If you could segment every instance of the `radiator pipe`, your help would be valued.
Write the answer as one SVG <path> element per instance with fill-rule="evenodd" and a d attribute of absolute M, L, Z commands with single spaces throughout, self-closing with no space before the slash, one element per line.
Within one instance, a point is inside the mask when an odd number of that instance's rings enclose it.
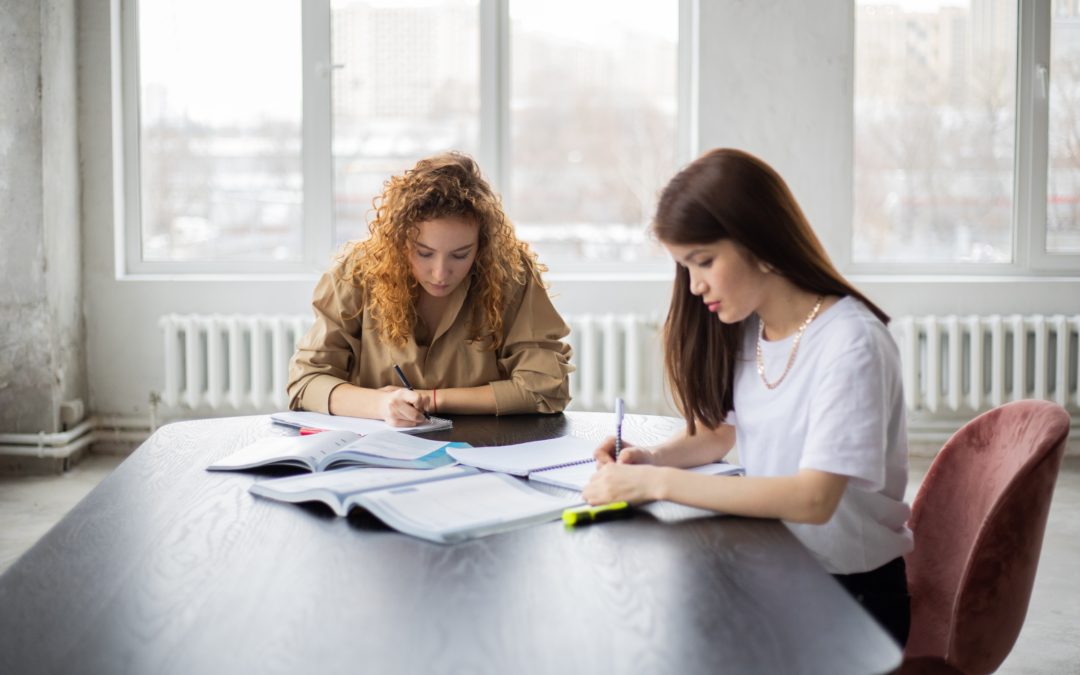
<path fill-rule="evenodd" d="M 92 443 L 99 441 L 121 441 L 144 442 L 151 432 L 150 423 L 142 419 L 111 416 L 91 416 L 72 429 L 64 432 L 48 433 L 0 433 L 0 454 L 20 456 L 65 458 Z"/>

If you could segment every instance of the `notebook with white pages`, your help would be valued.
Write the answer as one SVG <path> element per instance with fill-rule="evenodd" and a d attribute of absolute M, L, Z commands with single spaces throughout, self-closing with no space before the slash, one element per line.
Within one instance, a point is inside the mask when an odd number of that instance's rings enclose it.
<path fill-rule="evenodd" d="M 388 525 L 401 532 L 439 543 L 451 543 L 498 533 L 533 524 L 558 520 L 565 509 L 583 504 L 580 496 L 554 496 L 541 492 L 510 476 L 498 473 L 478 473 L 449 479 L 364 492 L 352 498 L 356 505 L 364 508 Z"/>
<path fill-rule="evenodd" d="M 556 438 L 502 446 L 448 448 L 448 453 L 458 462 L 481 469 L 525 477 L 532 473 L 578 464 L 593 462 L 593 453 L 597 442 L 570 436 L 563 436 Z"/>
<path fill-rule="evenodd" d="M 564 488 L 579 491 L 583 490 L 596 470 L 596 462 L 584 462 L 536 472 L 530 472 L 528 476 L 529 480 Z M 744 474 L 744 470 L 741 466 L 725 462 L 717 462 L 686 469 L 692 472 L 707 475 L 728 475 L 735 476 Z"/>
<path fill-rule="evenodd" d="M 570 436 L 565 436 L 552 439 L 502 446 L 472 447 L 450 447 L 446 450 L 452 458 L 463 464 L 481 469 L 525 477 L 535 481 L 581 491 L 597 468 L 593 455 L 597 442 Z M 695 473 L 719 475 L 739 475 L 744 472 L 741 466 L 723 462 L 719 462 L 692 468 Z"/>
<path fill-rule="evenodd" d="M 382 431 L 393 431 L 408 434 L 416 434 L 453 428 L 452 420 L 432 416 L 423 424 L 412 427 L 401 427 L 393 426 L 381 420 L 334 415 L 305 411 L 285 411 L 271 414 L 271 418 L 274 423 L 297 428 L 305 427 L 330 431 L 348 431 L 361 435 L 365 435 Z"/>

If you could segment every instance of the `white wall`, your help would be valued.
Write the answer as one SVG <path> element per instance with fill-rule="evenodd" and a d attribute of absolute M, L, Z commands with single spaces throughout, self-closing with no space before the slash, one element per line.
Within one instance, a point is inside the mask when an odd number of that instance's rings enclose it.
<path fill-rule="evenodd" d="M 832 254 L 838 256 L 844 243 L 839 227 L 852 217 L 852 156 L 853 8 L 851 0 L 817 0 L 811 3 L 755 1 L 703 2 L 700 10 L 699 150 L 724 145 L 741 147 L 761 155 L 784 175 Z M 83 159 L 83 200 L 85 305 L 91 410 L 102 413 L 145 415 L 150 392 L 162 390 L 162 344 L 156 318 L 167 312 L 306 313 L 314 278 L 251 281 L 123 280 L 115 279 L 111 87 L 109 0 L 87 0 L 80 4 L 80 149 Z M 890 313 L 989 312 L 1080 312 L 1080 284 L 1072 280 L 977 279 L 957 281 L 859 278 L 855 281 Z M 670 280 L 578 279 L 550 276 L 557 307 L 563 312 L 614 311 L 663 312 L 670 292 Z"/>

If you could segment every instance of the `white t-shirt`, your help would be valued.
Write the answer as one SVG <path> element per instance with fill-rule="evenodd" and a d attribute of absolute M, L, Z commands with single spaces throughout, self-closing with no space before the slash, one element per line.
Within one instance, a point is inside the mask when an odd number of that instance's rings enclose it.
<path fill-rule="evenodd" d="M 746 320 L 744 346 L 735 366 L 734 411 L 726 421 L 735 425 L 739 458 L 749 476 L 786 476 L 810 468 L 850 477 L 833 517 L 824 525 L 785 523 L 797 538 L 810 549 L 829 572 L 844 574 L 870 571 L 913 549 L 913 538 L 906 524 L 911 510 L 903 500 L 907 479 L 907 436 L 898 349 L 885 325 L 858 300 L 847 296 L 821 313 L 804 331 L 796 360 L 778 388 L 766 389 L 756 368 L 757 316 Z M 795 335 L 777 342 L 762 341 L 765 375 L 772 384 L 786 368 Z"/>

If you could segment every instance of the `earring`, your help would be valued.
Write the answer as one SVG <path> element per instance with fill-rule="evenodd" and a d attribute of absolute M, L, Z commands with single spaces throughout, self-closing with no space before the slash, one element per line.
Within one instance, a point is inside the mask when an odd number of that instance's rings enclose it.
<path fill-rule="evenodd" d="M 758 266 L 760 271 L 764 274 L 768 274 L 773 272 L 774 268 L 766 262 L 759 261 Z"/>

